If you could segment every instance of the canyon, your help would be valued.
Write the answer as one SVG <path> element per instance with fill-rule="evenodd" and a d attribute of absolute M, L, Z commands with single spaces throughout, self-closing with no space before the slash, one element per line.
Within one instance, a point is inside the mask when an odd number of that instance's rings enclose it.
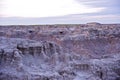
<path fill-rule="evenodd" d="M 43 25 L 9 25 L 5 26 L 1 25 L 0 28 L 0 80 L 120 80 L 120 24 L 103 24 L 92 22 L 94 23 L 80 24 L 65 24 Z"/>

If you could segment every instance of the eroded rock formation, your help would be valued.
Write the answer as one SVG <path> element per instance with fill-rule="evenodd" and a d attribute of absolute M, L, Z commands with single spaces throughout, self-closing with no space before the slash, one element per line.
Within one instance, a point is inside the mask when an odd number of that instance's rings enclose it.
<path fill-rule="evenodd" d="M 37 26 L 39 25 L 31 26 L 0 26 L 0 76 L 0 80 L 120 80 L 120 25 L 118 24 L 104 24 L 96 23 L 92 23 L 77 25 L 43 25 Z"/>

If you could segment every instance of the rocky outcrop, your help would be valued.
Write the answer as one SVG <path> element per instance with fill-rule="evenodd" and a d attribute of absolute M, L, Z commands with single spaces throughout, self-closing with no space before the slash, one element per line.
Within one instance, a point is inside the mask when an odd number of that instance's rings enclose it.
<path fill-rule="evenodd" d="M 63 53 L 62 48 L 58 45 L 54 43 L 48 42 L 40 42 L 28 40 L 20 39 L 1 38 L 0 40 L 0 44 L 2 42 L 3 47 L 0 48 L 0 79 L 3 80 L 45 80 L 80 80 L 104 80 L 119 80 L 120 74 L 119 75 L 120 63 L 119 65 L 120 60 L 120 56 L 119 52 L 118 54 L 107 55 L 100 59 L 92 59 L 80 58 L 80 56 L 76 54 L 73 55 L 68 53 Z M 14 45 L 10 46 L 6 44 L 14 43 Z M 7 43 L 5 42 L 8 41 Z"/>
<path fill-rule="evenodd" d="M 120 80 L 120 35 L 119 37 L 120 31 L 120 25 L 118 24 L 110 24 L 88 23 L 89 24 L 73 25 L 56 25 L 24 26 L 0 26 L 0 76 L 0 80 Z"/>
<path fill-rule="evenodd" d="M 92 23 L 76 25 L 42 25 L 24 26 L 26 25 L 12 26 L 0 26 L 0 35 L 1 37 L 16 38 L 28 39 L 32 40 L 41 41 L 45 41 L 54 42 L 61 46 L 65 52 L 66 53 L 70 53 L 70 52 L 74 53 L 83 54 L 84 53 L 90 56 L 94 57 L 95 54 L 95 57 L 98 57 L 104 54 L 112 53 L 116 53 L 119 52 L 120 48 L 119 46 L 120 40 L 120 24 L 102 24 L 94 22 L 92 22 Z M 90 25 L 90 24 L 94 24 L 95 25 Z"/>
<path fill-rule="evenodd" d="M 28 79 L 33 80 L 39 79 L 42 80 L 50 80 L 47 78 L 51 78 L 56 76 L 60 77 L 57 75 L 54 76 L 54 75 L 52 72 L 52 70 L 54 71 L 55 67 L 57 70 L 57 65 L 61 65 L 60 64 L 65 62 L 65 55 L 64 55 L 60 46 L 54 43 L 48 42 L 38 42 L 29 40 L 19 39 L 1 38 L 0 39 L 0 43 L 3 43 L 0 45 L 2 45 L 5 47 L 0 47 L 0 80 L 15 80 L 13 79 L 21 80 L 25 80 L 23 79 L 30 80 Z M 53 74 L 53 75 L 50 76 L 46 75 L 42 75 L 45 73 L 47 74 L 48 72 L 52 73 Z M 14 45 L 8 45 L 7 45 L 9 43 L 10 44 L 14 43 Z M 7 40 L 8 42 L 6 42 Z M 19 75 L 16 75 L 17 74 Z"/>
<path fill-rule="evenodd" d="M 94 22 L 89 22 L 91 23 L 87 23 L 87 25 L 102 25 L 100 23 Z"/>

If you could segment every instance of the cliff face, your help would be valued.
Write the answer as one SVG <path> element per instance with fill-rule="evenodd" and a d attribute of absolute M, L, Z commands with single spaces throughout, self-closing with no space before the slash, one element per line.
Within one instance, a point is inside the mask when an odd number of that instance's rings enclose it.
<path fill-rule="evenodd" d="M 87 23 L 89 24 L 73 25 L 43 25 L 37 26 L 39 25 L 31 26 L 0 26 L 0 76 L 0 80 L 119 80 L 120 78 L 120 25 L 118 24 L 105 24 L 91 23 Z"/>

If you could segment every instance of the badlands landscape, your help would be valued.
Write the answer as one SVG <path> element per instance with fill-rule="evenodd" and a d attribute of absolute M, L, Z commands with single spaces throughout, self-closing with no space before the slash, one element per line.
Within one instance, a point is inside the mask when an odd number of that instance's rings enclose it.
<path fill-rule="evenodd" d="M 0 26 L 0 80 L 120 80 L 120 24 L 103 24 L 92 22 L 94 23 L 80 24 L 67 24 L 45 25 L 18 25 Z"/>

